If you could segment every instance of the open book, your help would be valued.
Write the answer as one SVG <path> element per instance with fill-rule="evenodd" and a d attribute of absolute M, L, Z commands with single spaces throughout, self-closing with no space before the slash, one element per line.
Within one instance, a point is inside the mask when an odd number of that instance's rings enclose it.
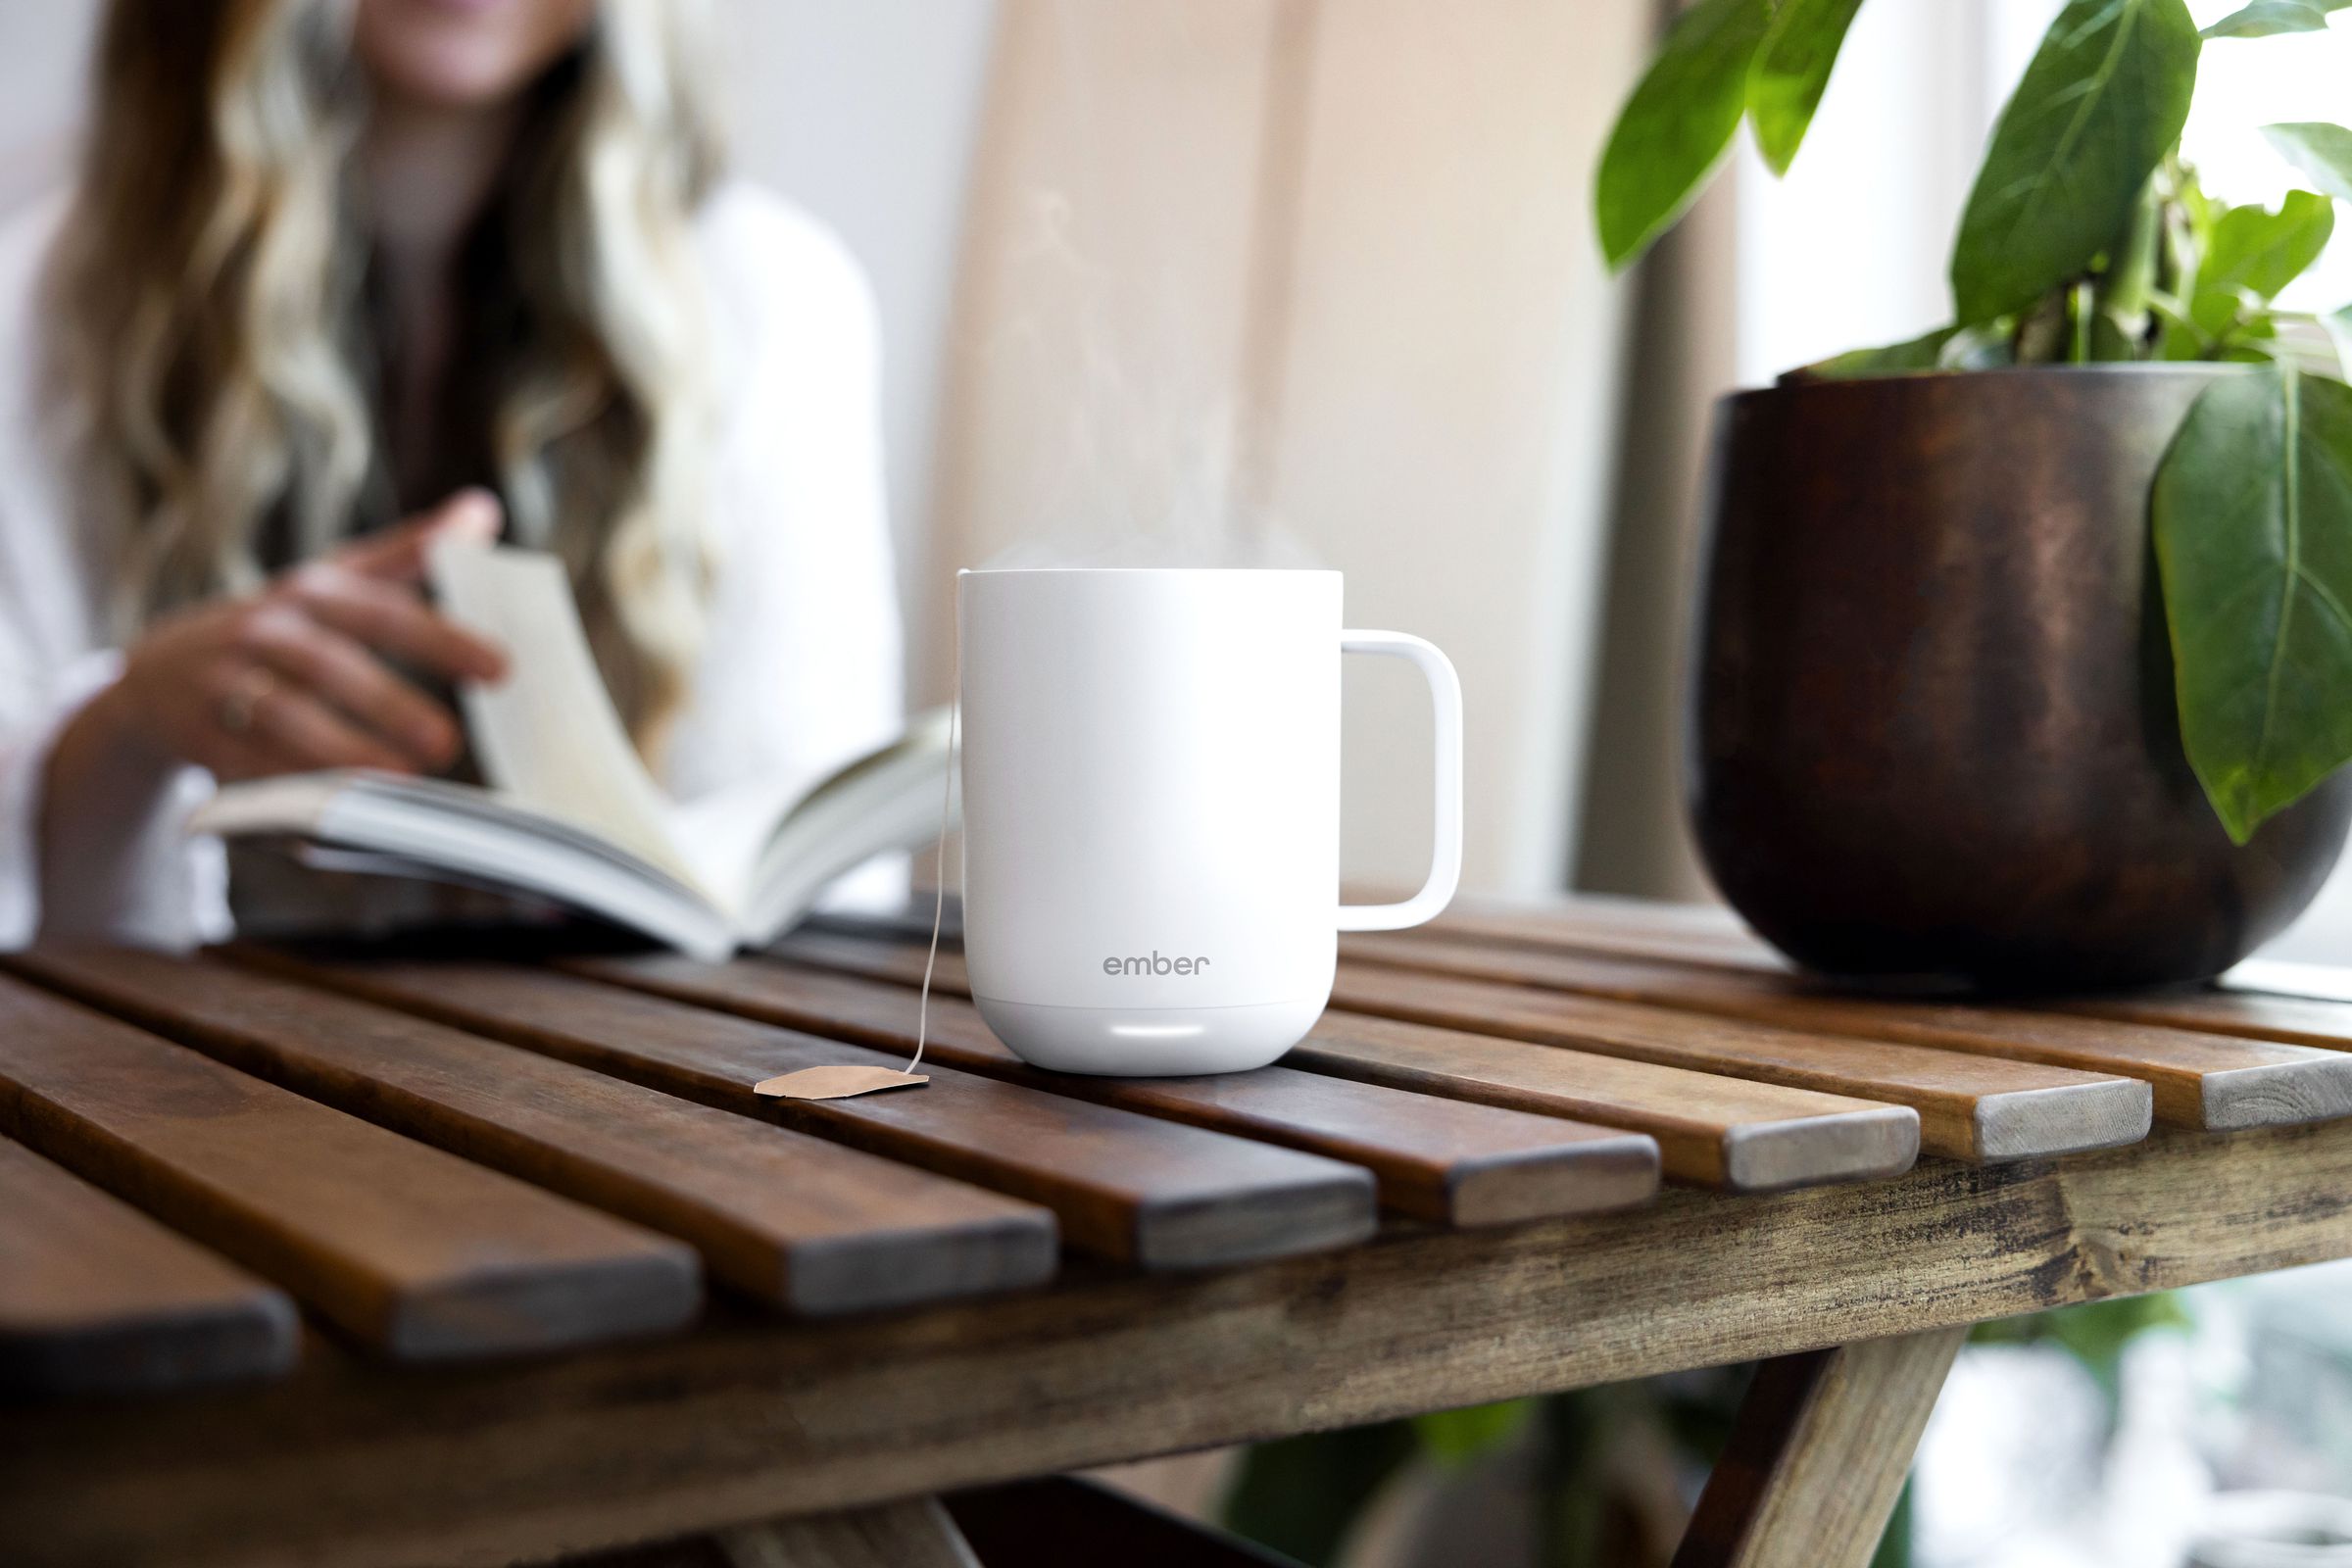
<path fill-rule="evenodd" d="M 902 738 L 796 793 L 760 783 L 682 807 L 668 800 L 644 768 L 598 676 L 560 562 L 538 553 L 454 542 L 435 553 L 431 574 L 446 612 L 502 642 L 511 657 L 509 677 L 495 687 L 468 686 L 461 695 L 469 737 L 490 788 L 365 770 L 317 772 L 228 785 L 189 819 L 191 833 L 299 839 L 317 863 L 488 887 L 551 901 L 620 923 L 696 956 L 716 959 L 744 946 L 764 946 L 807 914 L 832 882 L 878 855 L 927 842 L 941 829 L 950 720 L 946 709 L 919 717 Z"/>

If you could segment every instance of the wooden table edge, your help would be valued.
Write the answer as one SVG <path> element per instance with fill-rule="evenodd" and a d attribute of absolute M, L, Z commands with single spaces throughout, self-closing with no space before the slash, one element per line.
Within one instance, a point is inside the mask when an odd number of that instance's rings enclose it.
<path fill-rule="evenodd" d="M 1980 1159 L 1989 1163 L 2065 1155 L 2127 1146 L 2142 1141 L 2153 1131 L 2156 1096 L 2152 1085 L 2143 1080 L 2120 1077 L 2110 1082 L 2084 1086 L 2067 1086 L 1983 1097 L 1976 1107 L 1976 1138 Z M 2078 1128 L 2066 1137 L 2029 1136 L 2030 1130 L 2040 1123 L 2037 1110 L 2059 1101 L 2080 1120 Z"/>
<path fill-rule="evenodd" d="M 1184 1277 L 1092 1269 L 1046 1291 L 846 1323 L 780 1325 L 722 1311 L 695 1335 L 568 1358 L 403 1375 L 323 1346 L 286 1384 L 115 1409 L 0 1411 L 0 1516 L 19 1521 L 20 1568 L 102 1561 L 193 1568 L 300 1557 L 362 1568 L 431 1558 L 458 1568 L 912 1496 L 954 1488 L 1886 1337 L 2352 1254 L 2352 1122 L 2212 1137 L 2166 1131 L 2139 1145 L 2067 1159 L 1984 1168 L 1935 1160 L 1893 1180 L 1748 1198 L 1670 1189 L 1651 1208 L 1496 1231 L 1394 1227 L 1365 1247 Z"/>
<path fill-rule="evenodd" d="M 166 1312 L 153 1321 L 135 1316 L 102 1326 L 52 1330 L 37 1324 L 0 1324 L 0 1401 L 91 1396 L 112 1396 L 184 1392 L 284 1377 L 296 1366 L 301 1341 L 298 1312 L 284 1293 L 258 1281 L 251 1294 L 208 1308 Z M 151 1343 L 160 1328 L 177 1343 L 159 1352 Z"/>
<path fill-rule="evenodd" d="M 1732 1126 L 1720 1140 L 1724 1192 L 1756 1195 L 1794 1190 L 1810 1186 L 1892 1178 L 1912 1169 L 1921 1155 L 1921 1118 L 1911 1106 L 1887 1104 L 1865 1110 L 1838 1112 L 1829 1116 Z"/>
<path fill-rule="evenodd" d="M 1443 1204 L 1447 1223 L 1464 1228 L 1509 1225 L 1636 1207 L 1654 1199 L 1662 1180 L 1662 1155 L 1656 1141 L 1642 1133 L 1620 1130 L 1558 1148 L 1518 1151 L 1459 1161 L 1450 1172 Z"/>
<path fill-rule="evenodd" d="M 2301 1125 L 2352 1114 L 2352 1054 L 2320 1051 L 2318 1057 L 2228 1069 L 2206 1074 L 2199 1085 L 2204 1126 L 2215 1131 L 2238 1131 L 2256 1127 Z M 2315 1091 L 2325 1097 L 2325 1104 L 2313 1105 L 2309 1098 Z"/>

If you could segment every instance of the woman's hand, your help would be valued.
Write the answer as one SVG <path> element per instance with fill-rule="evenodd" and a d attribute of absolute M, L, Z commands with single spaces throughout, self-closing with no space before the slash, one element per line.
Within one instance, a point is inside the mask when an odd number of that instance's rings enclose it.
<path fill-rule="evenodd" d="M 254 595 L 201 605 L 159 620 L 127 652 L 122 675 L 84 710 L 82 719 L 231 779 L 337 766 L 430 772 L 449 765 L 460 752 L 463 731 L 447 708 L 394 669 L 392 662 L 447 679 L 496 679 L 506 669 L 503 651 L 435 612 L 419 593 L 428 546 L 450 535 L 491 539 L 500 527 L 499 504 L 483 490 L 466 490 L 428 512 L 311 564 L 290 568 Z"/>

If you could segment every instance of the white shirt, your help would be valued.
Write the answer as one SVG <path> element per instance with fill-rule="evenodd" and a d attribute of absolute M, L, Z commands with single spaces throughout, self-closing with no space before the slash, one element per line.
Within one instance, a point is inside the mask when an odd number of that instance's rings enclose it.
<path fill-rule="evenodd" d="M 892 737 L 901 724 L 901 630 L 882 490 L 876 313 L 858 264 L 831 234 L 785 202 L 737 183 L 716 190 L 694 221 L 695 254 L 707 279 L 711 338 L 717 350 L 717 435 L 705 490 L 718 567 L 701 661 L 662 759 L 662 782 L 683 802 L 740 785 L 794 790 Z M 23 946 L 44 929 L 173 948 L 220 938 L 229 930 L 224 856 L 218 841 L 187 837 L 180 824 L 215 787 L 203 769 L 182 767 L 114 835 L 108 862 L 74 867 L 74 907 L 41 910 L 41 790 L 50 744 L 63 723 L 120 669 L 120 655 L 100 640 L 97 586 L 86 579 L 58 465 L 42 439 L 36 290 L 44 258 L 65 210 L 62 199 L 45 202 L 0 226 L 0 949 Z"/>

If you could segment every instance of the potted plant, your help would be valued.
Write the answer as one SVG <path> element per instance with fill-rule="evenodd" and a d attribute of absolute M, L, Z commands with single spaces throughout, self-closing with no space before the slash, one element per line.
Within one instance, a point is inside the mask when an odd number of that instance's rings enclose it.
<path fill-rule="evenodd" d="M 2258 0 L 2200 33 L 2182 0 L 2071 0 L 2049 29 L 1993 130 L 1951 255 L 1952 323 L 1914 341 L 1843 355 L 1720 404 L 1690 713 L 1690 810 L 1701 852 L 1726 898 L 1768 938 L 1811 968 L 1854 976 L 1921 975 L 1982 988 L 2120 986 L 2205 979 L 2299 914 L 2335 859 L 2352 816 L 2352 307 L 2324 318 L 2281 312 L 2272 301 L 2318 257 L 2352 187 L 2352 131 L 2333 124 L 2274 124 L 2266 134 L 2313 184 L 2273 209 L 2228 205 L 2205 192 L 2178 150 L 2204 48 L 2323 29 L 2351 0 Z M 1683 15 L 1622 111 L 1600 165 L 1595 203 L 1603 249 L 1621 269 L 1678 220 L 1744 120 L 1776 173 L 1794 159 L 1860 0 L 1701 0 Z"/>

